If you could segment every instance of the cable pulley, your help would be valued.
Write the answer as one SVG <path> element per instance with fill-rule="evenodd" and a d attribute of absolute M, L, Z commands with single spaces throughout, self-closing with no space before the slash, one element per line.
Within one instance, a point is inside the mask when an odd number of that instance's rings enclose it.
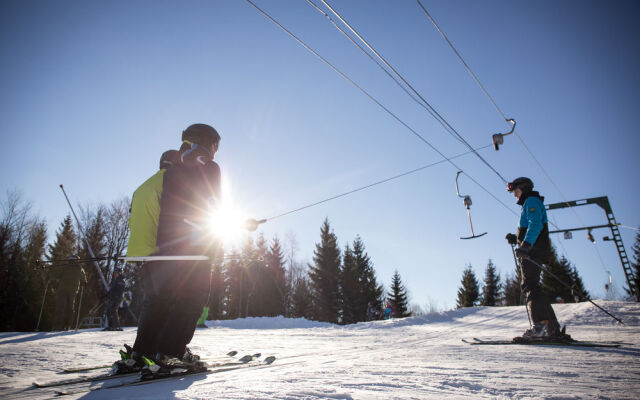
<path fill-rule="evenodd" d="M 470 213 L 470 208 L 472 204 L 471 196 L 467 195 L 461 195 L 459 190 L 458 181 L 459 175 L 464 171 L 458 171 L 456 177 L 456 190 L 457 196 L 463 199 L 463 203 L 467 211 L 468 216 L 472 235 L 467 237 L 460 237 L 460 239 L 472 239 L 480 237 L 486 235 L 487 232 L 477 235 L 475 234 Z"/>
<path fill-rule="evenodd" d="M 499 150 L 499 146 L 503 144 L 504 139 L 503 141 L 504 136 L 510 135 L 514 132 L 516 125 L 516 121 L 513 119 L 507 119 L 506 121 L 512 124 L 512 126 L 511 130 L 507 133 L 497 133 L 493 135 L 492 134 L 492 139 L 495 150 L 497 151 Z"/>

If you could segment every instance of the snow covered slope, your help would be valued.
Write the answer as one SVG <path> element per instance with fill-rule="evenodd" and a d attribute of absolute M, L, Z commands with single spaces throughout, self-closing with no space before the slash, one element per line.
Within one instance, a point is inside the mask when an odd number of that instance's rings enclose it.
<path fill-rule="evenodd" d="M 210 321 L 210 329 L 198 329 L 192 343 L 192 349 L 204 356 L 221 357 L 230 350 L 237 350 L 241 354 L 257 353 L 277 356 L 276 363 L 262 368 L 242 369 L 133 387 L 101 390 L 72 396 L 70 398 L 111 399 L 139 398 L 218 399 L 367 399 L 418 398 L 589 399 L 593 398 L 640 399 L 640 304 L 598 300 L 602 305 L 624 320 L 628 326 L 620 326 L 588 303 L 554 305 L 560 321 L 568 326 L 567 330 L 575 339 L 593 341 L 622 341 L 620 348 L 587 348 L 552 346 L 472 346 L 461 342 L 462 338 L 512 338 L 529 327 L 524 307 L 470 308 L 417 317 L 340 326 L 298 319 L 272 318 L 253 318 L 231 321 Z M 0 333 L 0 398 L 51 398 L 53 389 L 30 389 L 31 382 L 36 379 L 44 381 L 60 379 L 59 371 L 65 367 L 106 363 L 115 360 L 122 343 L 133 343 L 136 330 L 130 328 L 122 332 L 103 332 L 92 330 L 59 333 Z"/>

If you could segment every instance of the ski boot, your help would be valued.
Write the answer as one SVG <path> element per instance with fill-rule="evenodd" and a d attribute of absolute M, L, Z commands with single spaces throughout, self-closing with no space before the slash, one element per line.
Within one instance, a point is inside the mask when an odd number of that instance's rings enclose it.
<path fill-rule="evenodd" d="M 566 342 L 570 342 L 574 340 L 570 336 L 566 334 L 566 327 L 559 329 L 558 322 L 552 323 L 546 320 L 535 322 L 531 328 L 525 331 L 521 337 L 517 337 L 512 340 L 515 342 L 559 342 L 557 341 Z"/>
<path fill-rule="evenodd" d="M 185 352 L 181 358 L 182 361 L 188 363 L 192 363 L 200 361 L 201 357 L 190 350 L 189 347 L 185 346 Z"/>
<path fill-rule="evenodd" d="M 141 380 L 148 380 L 176 374 L 185 374 L 201 372 L 207 369 L 206 364 L 198 360 L 196 361 L 184 361 L 176 357 L 172 357 L 158 353 L 153 359 L 143 356 L 142 358 L 145 365 L 140 370 L 140 374 Z"/>
<path fill-rule="evenodd" d="M 136 353 L 129 345 L 125 344 L 124 343 L 125 351 L 121 350 L 119 351 L 121 359 L 117 361 L 112 365 L 111 374 L 115 375 L 120 374 L 124 374 L 138 372 L 140 371 L 144 364 L 141 356 Z"/>

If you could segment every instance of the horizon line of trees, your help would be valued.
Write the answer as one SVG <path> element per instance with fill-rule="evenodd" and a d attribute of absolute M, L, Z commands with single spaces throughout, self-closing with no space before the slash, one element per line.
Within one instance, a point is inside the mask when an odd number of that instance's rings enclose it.
<path fill-rule="evenodd" d="M 358 236 L 341 250 L 327 218 L 322 225 L 312 263 L 301 263 L 296 257 L 297 244 L 293 235 L 287 254 L 279 238 L 275 237 L 268 241 L 259 233 L 255 241 L 249 237 L 232 259 L 216 259 L 212 265 L 209 319 L 228 319 L 256 316 L 274 316 L 299 317 L 343 324 L 359 322 L 378 317 L 387 301 L 391 306 L 396 317 L 410 316 L 407 291 L 396 269 L 388 294 L 378 279 L 362 239 Z M 96 256 L 116 257 L 125 255 L 129 232 L 128 221 L 129 199 L 124 197 L 109 204 L 80 207 L 79 215 L 83 233 L 78 230 L 69 214 L 60 224 L 51 242 L 47 241 L 47 223 L 32 211 L 32 204 L 24 200 L 18 191 L 7 193 L 6 201 L 0 202 L 0 331 L 51 330 L 55 320 L 55 299 L 64 270 L 74 264 L 73 259 L 86 259 L 90 257 L 88 246 L 92 248 Z M 124 325 L 135 325 L 143 297 L 140 264 L 117 265 L 116 260 L 95 261 L 101 273 L 109 284 L 115 267 L 122 268 L 129 294 L 128 310 L 121 310 L 120 316 Z M 103 301 L 106 291 L 94 263 L 81 263 L 87 278 L 76 295 L 73 322 L 91 314 L 100 315 L 96 308 Z M 38 263 L 42 259 L 50 262 Z"/>
<path fill-rule="evenodd" d="M 513 274 L 508 274 L 503 282 L 501 277 L 491 259 L 489 258 L 485 271 L 482 287 L 481 288 L 472 266 L 468 265 L 463 271 L 461 282 L 457 295 L 456 308 L 479 306 L 513 306 L 526 304 L 521 287 L 521 273 L 520 268 L 516 266 Z M 551 303 L 573 303 L 578 302 L 582 299 L 591 299 L 590 295 L 584 286 L 583 281 L 576 267 L 571 265 L 565 256 L 558 257 L 556 250 L 552 248 L 553 253 L 552 262 L 546 265 L 551 274 L 543 270 L 541 276 L 541 283 L 543 291 Z M 573 292 L 551 275 L 555 275 L 564 283 L 574 288 Z"/>
<path fill-rule="evenodd" d="M 419 306 L 409 304 L 408 292 L 397 269 L 394 273 L 388 290 L 378 281 L 374 267 L 361 237 L 357 236 L 341 248 L 329 222 L 326 218 L 320 228 L 320 237 L 311 262 L 302 262 L 296 258 L 297 244 L 294 234 L 289 237 L 287 249 L 277 236 L 268 241 L 262 234 L 247 240 L 231 259 L 214 261 L 212 269 L 209 319 L 228 319 L 257 316 L 274 316 L 297 317 L 342 324 L 355 323 L 381 317 L 379 312 L 389 303 L 395 317 L 423 314 Z M 32 212 L 32 205 L 17 192 L 7 192 L 6 200 L 0 203 L 0 330 L 34 330 L 39 323 L 39 330 L 51 330 L 54 319 L 57 271 L 69 264 L 69 259 L 90 257 L 87 242 L 98 256 L 125 256 L 129 232 L 128 221 L 129 199 L 124 197 L 109 204 L 81 207 L 79 215 L 84 232 L 78 232 L 69 214 L 61 222 L 52 241 L 47 241 L 48 228 L 46 222 Z M 477 305 L 504 306 L 523 304 L 519 268 L 502 279 L 493 262 L 489 259 L 481 287 L 471 266 L 465 268 L 458 293 L 457 308 Z M 94 264 L 86 262 L 83 266 L 87 280 L 82 292 L 77 295 L 76 304 L 82 303 L 73 318 L 88 316 L 102 300 L 106 292 Z M 140 283 L 141 269 L 137 264 L 121 265 L 130 295 L 129 310 L 120 313 L 125 325 L 135 325 L 143 295 Z M 574 285 L 585 298 L 589 295 L 576 268 L 566 258 L 554 256 L 555 260 L 548 267 L 566 283 Z M 544 272 L 541 279 L 544 291 L 552 301 L 575 302 L 572 293 Z M 633 246 L 632 265 L 636 282 L 640 282 L 640 233 Z M 97 262 L 100 272 L 110 281 L 116 262 L 110 260 Z M 51 260 L 45 266 L 37 260 Z M 429 306 L 427 312 L 440 311 Z"/>

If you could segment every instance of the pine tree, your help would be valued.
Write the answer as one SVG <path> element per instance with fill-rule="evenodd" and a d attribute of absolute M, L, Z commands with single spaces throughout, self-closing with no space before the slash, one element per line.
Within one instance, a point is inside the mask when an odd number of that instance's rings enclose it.
<path fill-rule="evenodd" d="M 590 296 L 584 285 L 583 281 L 578 272 L 575 266 L 571 270 L 571 277 L 572 285 L 574 288 L 575 295 L 578 296 L 578 300 L 585 300 L 590 299 Z"/>
<path fill-rule="evenodd" d="M 79 258 L 90 258 L 89 245 L 96 257 L 104 254 L 106 246 L 106 234 L 105 207 L 101 205 L 92 210 L 83 210 L 83 227 L 86 232 L 79 232 L 78 238 Z M 82 292 L 83 296 L 80 313 L 81 317 L 87 315 L 91 308 L 100 301 L 107 291 L 97 270 L 94 263 L 83 264 L 86 277 L 86 284 Z M 98 262 L 101 272 L 106 281 L 109 276 L 107 262 Z M 75 301 L 80 302 L 79 298 Z"/>
<path fill-rule="evenodd" d="M 341 288 L 342 312 L 342 323 L 347 324 L 358 322 L 358 306 L 361 301 L 362 293 L 362 289 L 359 278 L 358 269 L 354 256 L 349 244 L 346 244 L 343 256 L 343 267 L 341 271 L 341 279 L 340 284 Z"/>
<path fill-rule="evenodd" d="M 287 289 L 286 286 L 286 272 L 284 267 L 285 257 L 282 250 L 280 242 L 277 237 L 274 237 L 268 250 L 265 257 L 266 269 L 263 283 L 265 287 L 265 296 L 263 300 L 265 303 L 266 315 L 271 316 L 284 315 L 285 311 L 285 302 Z"/>
<path fill-rule="evenodd" d="M 373 307 L 377 310 L 381 309 L 383 304 L 384 290 L 381 284 L 378 283 L 374 269 L 369 257 L 365 250 L 365 246 L 360 236 L 356 236 L 353 245 L 353 255 L 358 272 L 361 289 L 361 295 L 357 305 L 357 321 L 366 321 L 368 308 Z"/>
<path fill-rule="evenodd" d="M 213 320 L 218 320 L 223 319 L 225 286 L 225 279 L 222 264 L 220 263 L 214 263 L 211 275 L 211 286 L 208 307 L 209 305 L 209 314 L 208 319 Z"/>
<path fill-rule="evenodd" d="M 484 285 L 482 291 L 482 296 L 481 305 L 486 306 L 496 306 L 499 302 L 501 298 L 501 294 L 502 286 L 500 280 L 500 275 L 496 271 L 495 267 L 491 260 L 489 260 L 485 272 Z"/>
<path fill-rule="evenodd" d="M 398 271 L 395 270 L 392 280 L 390 291 L 387 298 L 393 310 L 393 316 L 397 318 L 401 318 L 405 317 L 410 316 L 407 291 L 405 287 L 402 283 L 401 278 Z"/>
<path fill-rule="evenodd" d="M 311 319 L 313 315 L 313 304 L 312 295 L 307 278 L 305 277 L 299 277 L 294 284 L 291 302 L 291 316 L 295 318 L 301 318 Z"/>
<path fill-rule="evenodd" d="M 267 246 L 266 241 L 261 231 L 256 238 L 255 249 L 253 246 L 243 249 L 243 259 L 249 281 L 247 297 L 247 305 L 246 316 L 250 317 L 267 316 L 268 314 L 268 277 L 266 262 L 267 252 Z"/>
<path fill-rule="evenodd" d="M 56 238 L 53 244 L 48 244 L 48 253 L 47 258 L 50 260 L 65 260 L 73 258 L 77 255 L 77 239 L 73 227 L 70 215 L 67 215 L 61 224 L 59 229 L 56 233 Z M 66 261 L 52 262 L 54 267 L 58 264 L 66 263 Z"/>
<path fill-rule="evenodd" d="M 234 319 L 242 317 L 244 300 L 242 287 L 243 289 L 245 278 L 245 270 L 240 261 L 236 259 L 232 259 L 225 263 L 225 303 L 224 319 Z"/>
<path fill-rule="evenodd" d="M 522 297 L 521 283 L 520 274 L 519 268 L 517 268 L 518 274 L 510 275 L 508 273 L 505 279 L 504 292 L 504 306 L 517 306 L 523 304 Z"/>
<path fill-rule="evenodd" d="M 339 282 L 341 273 L 341 264 L 340 249 L 338 248 L 336 235 L 332 232 L 328 219 L 325 219 L 321 228 L 321 242 L 316 244 L 316 248 L 314 252 L 313 265 L 308 266 L 310 270 L 309 275 L 313 293 L 314 315 L 317 320 L 335 323 L 339 323 L 341 303 Z"/>
<path fill-rule="evenodd" d="M 479 297 L 479 289 L 478 282 L 475 275 L 470 264 L 463 272 L 463 276 L 461 282 L 462 285 L 458 291 L 457 304 L 457 308 L 470 307 L 475 306 L 478 301 Z"/>
<path fill-rule="evenodd" d="M 634 293 L 629 287 L 625 287 L 625 291 L 629 297 L 635 297 L 636 301 L 640 301 L 640 232 L 636 235 L 636 239 L 634 244 L 632 247 L 633 254 L 631 263 L 632 275 L 632 279 L 634 283 L 635 287 L 638 292 Z"/>

